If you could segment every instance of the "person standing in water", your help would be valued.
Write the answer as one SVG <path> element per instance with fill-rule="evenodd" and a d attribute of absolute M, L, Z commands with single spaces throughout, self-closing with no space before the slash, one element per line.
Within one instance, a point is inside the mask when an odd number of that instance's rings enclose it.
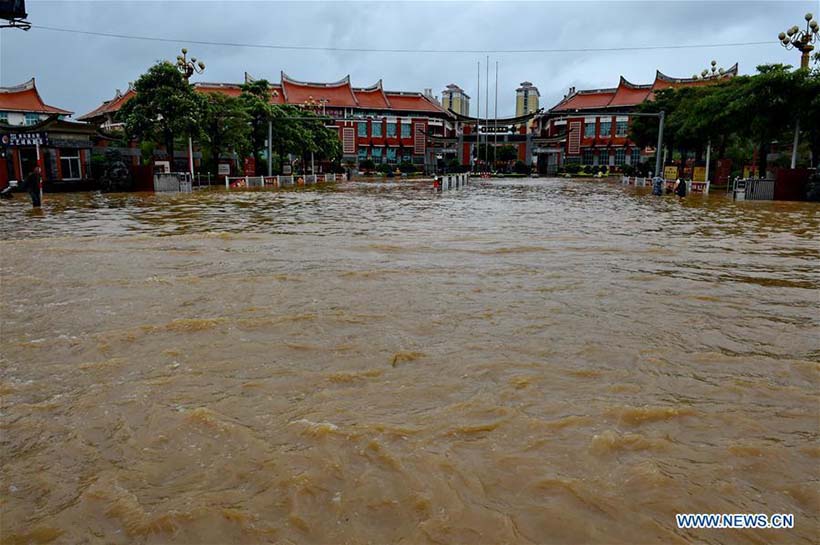
<path fill-rule="evenodd" d="M 35 166 L 35 169 L 26 176 L 23 187 L 29 194 L 34 208 L 41 208 L 41 192 L 42 178 L 40 166 Z"/>
<path fill-rule="evenodd" d="M 686 196 L 687 186 L 686 188 L 686 183 L 684 180 L 678 179 L 675 185 L 674 192 L 677 196 L 682 198 Z"/>

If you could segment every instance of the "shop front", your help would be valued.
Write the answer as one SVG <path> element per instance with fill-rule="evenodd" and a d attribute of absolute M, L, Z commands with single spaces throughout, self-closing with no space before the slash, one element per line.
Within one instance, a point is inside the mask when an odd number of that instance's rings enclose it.
<path fill-rule="evenodd" d="M 53 118 L 36 125 L 25 127 L 16 127 L 0 126 L 0 188 L 18 185 L 36 166 L 40 166 L 47 191 L 72 190 L 86 187 L 91 185 L 90 157 L 94 139 L 98 136 L 94 128 L 84 123 L 77 123 Z"/>

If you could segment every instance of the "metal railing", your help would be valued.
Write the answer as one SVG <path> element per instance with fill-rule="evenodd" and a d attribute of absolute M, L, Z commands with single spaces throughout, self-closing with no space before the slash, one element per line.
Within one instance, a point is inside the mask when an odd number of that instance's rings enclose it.
<path fill-rule="evenodd" d="M 154 175 L 154 192 L 163 192 L 188 193 L 192 192 L 192 182 L 190 173 L 158 173 Z"/>
<path fill-rule="evenodd" d="M 687 190 L 687 194 L 696 193 L 708 194 L 710 189 L 711 183 L 710 181 L 700 182 L 702 181 L 683 180 L 686 184 Z M 653 184 L 651 178 L 629 176 L 622 176 L 622 185 L 632 185 L 638 187 L 649 187 Z M 664 180 L 665 190 L 672 191 L 677 180 Z"/>
<path fill-rule="evenodd" d="M 205 173 L 197 172 L 193 178 L 193 184 L 195 189 L 204 187 L 208 187 L 212 185 L 212 183 L 218 183 L 218 179 L 209 172 Z"/>
<path fill-rule="evenodd" d="M 750 200 L 773 200 L 774 194 L 775 180 L 771 179 L 749 178 L 735 178 L 729 186 L 733 199 L 737 201 Z"/>
<path fill-rule="evenodd" d="M 257 176 L 224 177 L 225 189 L 262 188 L 266 187 L 277 188 L 288 187 L 292 186 L 313 185 L 319 183 L 330 183 L 346 180 L 346 174 L 339 174 L 327 173 L 329 174 L 291 175 Z"/>
<path fill-rule="evenodd" d="M 436 178 L 435 185 L 436 189 L 442 191 L 461 188 L 465 186 L 469 183 L 470 177 L 469 173 L 456 174 L 443 175 Z"/>

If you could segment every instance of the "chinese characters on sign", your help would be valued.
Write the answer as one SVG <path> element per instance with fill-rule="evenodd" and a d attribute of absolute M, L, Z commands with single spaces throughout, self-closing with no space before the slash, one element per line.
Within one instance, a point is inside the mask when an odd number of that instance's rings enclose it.
<path fill-rule="evenodd" d="M 0 135 L 0 144 L 11 147 L 15 147 L 34 146 L 38 145 L 43 146 L 48 144 L 48 137 L 47 133 L 34 132 L 30 133 L 11 133 Z"/>

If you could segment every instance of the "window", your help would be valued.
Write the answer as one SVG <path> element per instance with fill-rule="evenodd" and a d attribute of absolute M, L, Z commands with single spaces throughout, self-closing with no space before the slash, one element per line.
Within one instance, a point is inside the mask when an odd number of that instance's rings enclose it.
<path fill-rule="evenodd" d="M 357 133 L 359 137 L 367 137 L 367 123 L 365 122 L 359 122 L 358 125 L 358 133 Z"/>
<path fill-rule="evenodd" d="M 381 163 L 382 156 L 383 152 L 383 148 L 373 148 L 372 151 L 372 156 L 373 160 L 377 163 Z"/>
<path fill-rule="evenodd" d="M 595 122 L 593 121 L 586 121 L 584 124 L 584 136 L 588 138 L 593 138 L 595 135 Z"/>
<path fill-rule="evenodd" d="M 62 178 L 64 180 L 81 179 L 80 164 L 80 157 L 78 149 L 60 149 L 60 162 Z"/>
<path fill-rule="evenodd" d="M 402 123 L 401 128 L 401 137 L 404 138 L 410 138 L 411 136 L 411 124 L 409 123 Z"/>
<path fill-rule="evenodd" d="M 615 164 L 616 166 L 620 166 L 624 165 L 625 161 L 625 157 L 626 153 L 624 148 L 617 148 L 615 151 Z"/>
<path fill-rule="evenodd" d="M 374 137 L 382 137 L 382 125 L 380 119 L 379 121 L 375 121 L 373 122 L 371 128 L 373 138 Z"/>
<path fill-rule="evenodd" d="M 39 114 L 33 113 L 26 113 L 25 116 L 25 125 L 34 125 L 38 123 L 40 119 Z"/>
<path fill-rule="evenodd" d="M 394 163 L 396 162 L 397 152 L 396 148 L 387 148 L 386 153 L 386 155 L 388 163 Z"/>
<path fill-rule="evenodd" d="M 622 137 L 627 135 L 628 129 L 628 121 L 624 120 L 620 120 L 616 122 L 616 136 Z"/>
<path fill-rule="evenodd" d="M 528 92 L 524 90 L 523 97 L 523 109 L 524 113 L 528 113 Z"/>
<path fill-rule="evenodd" d="M 640 149 L 638 148 L 632 148 L 631 153 L 631 164 L 634 165 L 638 165 L 640 162 Z"/>
<path fill-rule="evenodd" d="M 609 151 L 607 150 L 600 150 L 599 155 L 599 165 L 607 166 L 609 163 Z"/>
<path fill-rule="evenodd" d="M 402 158 L 402 162 L 409 163 L 411 163 L 413 158 L 409 155 L 404 155 Z"/>
<path fill-rule="evenodd" d="M 590 148 L 585 148 L 583 151 L 582 161 L 584 165 L 593 165 L 594 159 L 593 150 Z"/>
<path fill-rule="evenodd" d="M 392 137 L 390 138 L 396 137 L 397 131 L 396 123 L 394 122 L 388 122 L 387 125 L 387 137 Z"/>
<path fill-rule="evenodd" d="M 361 162 L 366 160 L 367 158 L 367 149 L 365 148 L 359 148 L 358 153 L 358 161 Z"/>
<path fill-rule="evenodd" d="M 600 137 L 604 137 L 605 138 L 611 136 L 611 124 L 612 126 L 611 120 L 603 121 L 603 119 L 600 123 L 600 128 L 599 133 Z"/>
<path fill-rule="evenodd" d="M 0 112 L 0 122 L 7 124 L 8 124 L 8 113 L 6 112 Z"/>

